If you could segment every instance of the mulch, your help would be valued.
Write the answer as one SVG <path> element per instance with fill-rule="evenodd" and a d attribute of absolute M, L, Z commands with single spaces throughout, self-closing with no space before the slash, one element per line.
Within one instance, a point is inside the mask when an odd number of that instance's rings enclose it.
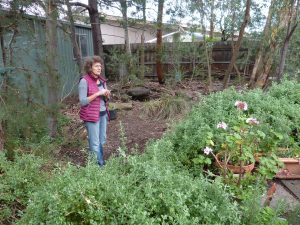
<path fill-rule="evenodd" d="M 113 96 L 112 99 L 113 102 L 132 102 L 132 110 L 123 110 L 117 111 L 117 119 L 109 121 L 107 135 L 107 142 L 104 147 L 104 155 L 105 159 L 118 154 L 118 149 L 121 144 L 122 136 L 126 138 L 126 147 L 130 153 L 133 149 L 139 152 L 143 152 L 146 144 L 149 140 L 161 138 L 164 133 L 168 128 L 168 124 L 170 121 L 166 119 L 150 118 L 145 116 L 142 109 L 145 103 L 145 102 L 130 100 L 130 97 L 126 95 L 126 90 L 130 89 L 130 85 L 121 85 L 118 83 L 111 83 L 109 86 L 112 91 Z M 65 142 L 62 146 L 58 154 L 59 159 L 65 159 L 76 165 L 80 166 L 85 165 L 87 156 L 87 147 L 86 132 L 82 122 L 79 118 L 79 105 L 77 96 L 74 96 L 66 101 L 62 113 L 72 121 L 69 126 L 64 128 L 63 132 L 65 136 Z M 196 81 L 185 81 L 169 87 L 165 85 L 160 85 L 156 82 L 145 82 L 143 86 L 150 89 L 150 97 L 148 100 L 161 98 L 159 97 L 163 95 L 175 95 L 179 93 L 184 93 L 192 101 L 197 101 L 200 93 L 206 95 L 208 91 L 204 82 L 202 82 Z M 214 84 L 214 91 L 220 90 L 222 85 L 219 81 Z M 85 146 L 73 144 L 82 142 L 82 140 L 85 140 Z M 125 133 L 121 134 L 121 126 L 123 127 Z"/>

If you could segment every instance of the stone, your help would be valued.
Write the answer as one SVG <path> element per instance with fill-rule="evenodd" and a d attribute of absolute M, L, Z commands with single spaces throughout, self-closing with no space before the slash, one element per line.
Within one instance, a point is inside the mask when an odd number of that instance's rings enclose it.
<path fill-rule="evenodd" d="M 131 110 L 133 107 L 132 102 L 125 103 L 119 102 L 115 102 L 113 103 L 109 103 L 109 109 L 112 110 Z"/>
<path fill-rule="evenodd" d="M 146 88 L 142 87 L 134 87 L 136 88 L 132 88 L 127 91 L 127 94 L 132 97 L 133 100 L 138 100 L 142 101 L 148 99 L 150 94 L 150 90 Z"/>

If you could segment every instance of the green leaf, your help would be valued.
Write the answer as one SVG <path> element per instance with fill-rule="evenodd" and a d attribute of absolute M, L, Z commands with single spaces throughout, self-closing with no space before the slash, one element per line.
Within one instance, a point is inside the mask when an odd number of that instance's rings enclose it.
<path fill-rule="evenodd" d="M 266 137 L 265 133 L 259 130 L 258 129 L 257 133 L 259 136 L 260 137 L 264 139 Z"/>
<path fill-rule="evenodd" d="M 283 135 L 277 132 L 274 132 L 275 136 L 280 140 L 284 139 L 283 138 Z"/>

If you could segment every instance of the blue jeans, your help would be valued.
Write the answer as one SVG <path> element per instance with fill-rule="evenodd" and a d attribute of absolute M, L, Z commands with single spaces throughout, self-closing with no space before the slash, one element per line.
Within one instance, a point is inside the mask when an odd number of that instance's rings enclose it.
<path fill-rule="evenodd" d="M 100 142 L 102 145 L 102 146 L 106 143 L 106 139 L 107 135 L 106 136 L 107 131 L 107 127 L 108 115 L 106 114 L 102 116 L 100 116 Z"/>
<path fill-rule="evenodd" d="M 105 162 L 103 156 L 103 149 L 102 145 L 106 142 L 106 135 L 107 119 L 107 115 L 105 115 L 100 117 L 100 121 L 96 122 L 85 122 L 86 130 L 87 128 L 89 147 L 90 153 L 98 155 L 97 156 L 97 160 L 99 165 L 101 166 L 105 164 Z"/>

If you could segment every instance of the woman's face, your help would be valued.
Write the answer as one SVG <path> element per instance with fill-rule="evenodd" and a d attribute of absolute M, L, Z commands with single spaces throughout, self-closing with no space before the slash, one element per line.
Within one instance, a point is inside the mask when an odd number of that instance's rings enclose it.
<path fill-rule="evenodd" d="M 102 63 L 97 62 L 95 63 L 93 63 L 92 68 L 92 73 L 97 76 L 100 76 L 102 67 L 101 64 Z"/>

